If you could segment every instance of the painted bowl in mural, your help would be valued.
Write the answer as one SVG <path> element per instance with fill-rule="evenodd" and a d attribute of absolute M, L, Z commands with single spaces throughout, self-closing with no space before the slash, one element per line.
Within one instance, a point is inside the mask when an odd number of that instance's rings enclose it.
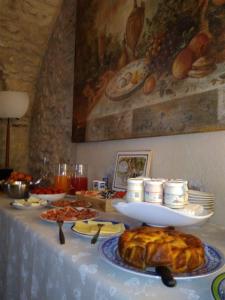
<path fill-rule="evenodd" d="M 119 101 L 122 100 L 133 93 L 136 89 L 140 87 L 144 82 L 149 73 L 149 69 L 148 64 L 147 64 L 145 59 L 139 59 L 134 61 L 133 61 L 121 69 L 110 81 L 107 86 L 105 92 L 107 97 L 108 96 L 111 100 L 115 101 Z"/>

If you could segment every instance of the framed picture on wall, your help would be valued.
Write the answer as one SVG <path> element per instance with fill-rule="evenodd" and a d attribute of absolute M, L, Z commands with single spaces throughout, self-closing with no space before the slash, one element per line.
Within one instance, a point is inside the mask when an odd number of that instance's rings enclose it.
<path fill-rule="evenodd" d="M 150 171 L 152 152 L 151 150 L 147 150 L 145 151 L 123 152 L 118 152 L 116 157 L 116 161 L 113 182 L 112 189 L 117 191 L 126 190 L 127 186 L 127 182 L 128 178 L 143 177 L 149 177 L 150 175 Z"/>

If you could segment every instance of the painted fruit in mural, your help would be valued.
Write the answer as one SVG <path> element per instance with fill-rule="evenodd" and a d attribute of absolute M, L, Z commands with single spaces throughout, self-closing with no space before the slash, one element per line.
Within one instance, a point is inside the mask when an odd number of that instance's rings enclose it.
<path fill-rule="evenodd" d="M 194 56 L 193 51 L 189 48 L 188 47 L 184 49 L 178 54 L 173 63 L 172 69 L 172 73 L 175 78 L 178 79 L 183 79 L 186 77 L 187 77 L 189 71 L 191 70 L 193 61 L 194 61 Z"/>
<path fill-rule="evenodd" d="M 208 34 L 204 32 L 200 32 L 194 36 L 190 42 L 188 46 L 188 47 L 194 54 L 196 59 L 202 56 L 206 53 L 209 46 L 211 42 L 211 40 Z"/>
<path fill-rule="evenodd" d="M 139 7 L 138 8 L 137 1 L 138 0 L 134 0 L 134 5 L 133 9 L 128 18 L 126 26 L 126 43 L 128 47 L 132 50 L 132 57 L 134 60 L 136 55 L 135 53 L 136 47 L 142 31 L 144 23 L 144 15 L 145 11 L 144 2 L 141 3 L 143 4 Z"/>
<path fill-rule="evenodd" d="M 123 47 L 120 57 L 119 57 L 117 65 L 117 69 L 119 70 L 128 64 L 129 60 L 129 57 L 128 52 L 126 48 L 126 42 L 124 38 L 123 43 Z"/>
<path fill-rule="evenodd" d="M 225 4 L 225 0 L 212 0 L 212 3 L 215 5 L 219 6 Z"/>
<path fill-rule="evenodd" d="M 145 81 L 143 88 L 143 93 L 146 95 L 151 93 L 155 88 L 156 84 L 156 80 L 154 76 L 152 75 L 150 75 Z"/>

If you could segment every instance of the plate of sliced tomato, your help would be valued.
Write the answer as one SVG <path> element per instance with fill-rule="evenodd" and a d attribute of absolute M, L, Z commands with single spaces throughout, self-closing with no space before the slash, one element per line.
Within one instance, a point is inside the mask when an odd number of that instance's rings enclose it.
<path fill-rule="evenodd" d="M 83 208 L 79 207 L 75 208 L 68 206 L 69 207 L 60 208 L 56 208 L 45 211 L 41 213 L 40 218 L 45 221 L 52 222 L 62 221 L 65 223 L 73 223 L 79 220 L 90 220 L 96 217 L 98 213 L 96 210 L 88 208 Z"/>
<path fill-rule="evenodd" d="M 56 201 L 64 198 L 66 194 L 63 190 L 58 188 L 52 187 L 36 187 L 38 188 L 34 188 L 31 192 L 30 195 L 35 197 L 39 199 L 50 201 Z"/>
<path fill-rule="evenodd" d="M 89 208 L 93 205 L 88 201 L 84 200 L 79 200 L 64 199 L 60 199 L 62 200 L 51 201 L 49 204 L 50 206 L 54 208 L 61 207 L 65 207 L 69 206 L 74 207 L 78 207 Z"/>

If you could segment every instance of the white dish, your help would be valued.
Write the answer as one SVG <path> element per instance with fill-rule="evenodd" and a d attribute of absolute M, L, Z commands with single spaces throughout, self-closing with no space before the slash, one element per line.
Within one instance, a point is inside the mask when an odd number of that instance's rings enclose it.
<path fill-rule="evenodd" d="M 30 194 L 30 195 L 35 197 L 41 199 L 49 201 L 54 201 L 62 199 L 65 197 L 66 193 L 62 193 L 58 194 Z"/>
<path fill-rule="evenodd" d="M 141 270 L 124 263 L 119 255 L 117 248 L 118 248 L 118 237 L 113 237 L 104 241 L 100 244 L 99 248 L 100 256 L 108 263 L 126 272 L 132 273 L 132 274 L 150 277 L 159 277 L 155 271 L 155 268 L 150 267 L 144 270 Z M 223 267 L 224 263 L 224 257 L 222 253 L 217 249 L 210 245 L 204 244 L 205 252 L 205 256 L 206 260 L 205 264 L 201 267 L 189 273 L 173 274 L 175 279 L 189 279 L 208 276 L 214 273 Z"/>
<path fill-rule="evenodd" d="M 209 204 L 207 203 L 212 204 L 216 203 L 215 202 L 210 200 L 211 201 L 205 200 L 207 201 L 192 199 L 187 200 L 190 202 L 202 203 L 205 204 L 203 203 L 207 204 L 205 203 Z"/>
<path fill-rule="evenodd" d="M 215 204 L 215 203 L 206 202 L 192 201 L 193 200 L 189 201 L 189 204 L 196 204 L 200 205 L 204 207 L 205 205 L 209 206 L 207 205 L 212 206 L 216 205 Z"/>
<path fill-rule="evenodd" d="M 27 201 L 23 199 L 19 199 L 21 200 L 16 200 L 10 203 L 11 206 L 17 209 L 27 210 L 28 209 L 39 209 L 45 207 L 47 205 L 47 201 L 45 200 L 38 199 L 35 201 Z"/>
<path fill-rule="evenodd" d="M 197 198 L 214 199 L 215 197 L 216 196 L 210 195 L 201 195 L 189 194 L 189 197 Z"/>
<path fill-rule="evenodd" d="M 216 200 L 212 198 L 200 198 L 190 197 L 187 199 L 191 200 L 202 201 L 206 202 L 204 201 L 208 202 L 206 201 L 210 201 L 214 202 Z"/>
<path fill-rule="evenodd" d="M 44 218 L 45 217 L 40 216 L 40 219 L 46 222 L 51 223 L 56 223 L 56 221 Z M 68 221 L 63 221 L 63 223 L 67 224 L 71 224 L 75 222 L 75 220 L 66 220 Z"/>
<path fill-rule="evenodd" d="M 200 199 L 192 198 L 188 198 L 188 201 L 193 201 L 204 202 L 208 202 L 206 203 L 210 202 L 212 203 L 216 202 L 212 199 Z"/>
<path fill-rule="evenodd" d="M 197 201 L 189 200 L 189 203 L 194 203 L 199 204 L 204 206 L 205 205 L 210 205 L 214 206 L 215 203 L 213 202 L 203 202 Z"/>
<path fill-rule="evenodd" d="M 202 215 L 197 216 L 189 215 L 183 213 L 178 211 L 179 210 L 169 208 L 165 206 L 152 204 L 145 202 L 134 202 L 130 203 L 122 202 L 118 202 L 113 205 L 117 211 L 127 216 L 132 218 L 146 223 L 150 225 L 159 226 L 182 226 L 193 225 L 205 221 L 210 218 L 213 214 L 213 212 L 206 212 L 204 209 Z"/>
<path fill-rule="evenodd" d="M 188 199 L 192 199 L 198 201 L 215 201 L 215 199 L 214 198 L 210 198 L 196 197 L 189 196 Z"/>
<path fill-rule="evenodd" d="M 214 194 L 205 192 L 198 191 L 196 190 L 190 190 L 189 189 L 188 194 L 200 196 L 207 196 L 214 197 Z"/>

